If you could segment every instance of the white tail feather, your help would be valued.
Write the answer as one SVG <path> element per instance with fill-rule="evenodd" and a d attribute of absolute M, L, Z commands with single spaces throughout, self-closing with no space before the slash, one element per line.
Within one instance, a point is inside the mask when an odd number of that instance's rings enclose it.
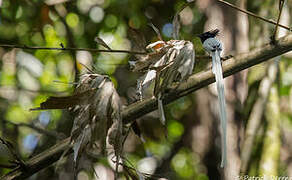
<path fill-rule="evenodd" d="M 222 168 L 226 165 L 227 159 L 226 154 L 227 156 L 227 123 L 226 106 L 224 90 L 224 83 L 222 69 L 220 58 L 219 51 L 216 50 L 215 52 L 212 52 L 212 71 L 215 75 L 217 89 L 218 95 L 219 106 L 220 114 L 220 118 L 222 130 L 221 140 L 222 152 L 222 158 L 220 167 Z"/>
<path fill-rule="evenodd" d="M 159 92 L 158 97 L 158 110 L 160 118 L 161 123 L 164 125 L 165 125 L 165 120 L 166 122 L 165 118 L 164 109 L 163 110 L 163 105 L 161 97 L 161 95 Z"/>

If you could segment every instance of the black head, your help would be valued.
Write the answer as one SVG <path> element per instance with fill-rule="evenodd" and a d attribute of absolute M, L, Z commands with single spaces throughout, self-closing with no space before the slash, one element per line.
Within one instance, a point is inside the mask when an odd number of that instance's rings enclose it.
<path fill-rule="evenodd" d="M 216 30 L 210 30 L 212 31 L 205 32 L 201 34 L 197 35 L 200 39 L 203 44 L 205 40 L 209 38 L 213 38 L 217 36 L 219 32 L 219 29 L 214 29 Z"/>

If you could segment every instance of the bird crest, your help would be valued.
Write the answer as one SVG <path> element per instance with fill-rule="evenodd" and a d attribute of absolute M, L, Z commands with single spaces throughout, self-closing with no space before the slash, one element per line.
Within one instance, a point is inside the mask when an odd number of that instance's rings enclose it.
<path fill-rule="evenodd" d="M 217 36 L 219 33 L 219 29 L 213 29 L 215 30 L 211 30 L 198 35 L 197 35 L 201 40 L 201 41 L 203 44 L 205 40 L 209 38 L 213 38 Z"/>

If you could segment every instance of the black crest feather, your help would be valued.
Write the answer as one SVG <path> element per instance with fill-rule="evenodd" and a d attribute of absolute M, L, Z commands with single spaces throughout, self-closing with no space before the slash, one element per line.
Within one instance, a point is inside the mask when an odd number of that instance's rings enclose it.
<path fill-rule="evenodd" d="M 206 39 L 210 38 L 213 38 L 217 36 L 219 34 L 220 30 L 218 29 L 213 29 L 215 30 L 211 30 L 198 35 L 197 35 L 201 40 L 202 44 Z"/>

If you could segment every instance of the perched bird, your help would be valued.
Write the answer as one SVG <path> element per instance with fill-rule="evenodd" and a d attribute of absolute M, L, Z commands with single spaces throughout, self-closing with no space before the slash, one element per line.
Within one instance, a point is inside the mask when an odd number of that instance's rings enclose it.
<path fill-rule="evenodd" d="M 180 25 L 179 20 L 179 14 L 186 6 L 185 4 L 182 9 L 177 12 L 173 19 L 173 40 L 164 41 L 158 29 L 152 23 L 150 25 L 156 33 L 159 40 L 146 46 L 145 39 L 143 38 L 133 38 L 139 41 L 137 48 L 142 47 L 146 47 L 146 51 L 143 52 L 151 52 L 144 55 L 138 56 L 136 61 L 129 61 L 130 69 L 134 72 L 146 72 L 143 76 L 138 79 L 137 84 L 137 93 L 140 99 L 143 100 L 143 95 L 145 90 L 149 87 L 152 82 L 154 82 L 154 87 L 153 94 L 156 98 L 158 103 L 158 111 L 161 123 L 164 125 L 166 120 L 163 107 L 163 102 L 164 96 L 174 82 L 179 84 L 188 79 L 188 77 L 192 74 L 195 63 L 195 51 L 193 45 L 190 41 L 179 40 Z"/>
<path fill-rule="evenodd" d="M 149 51 L 153 51 L 142 57 L 138 60 L 129 62 L 132 67 L 132 71 L 137 71 L 146 70 L 146 73 L 142 77 L 138 79 L 137 86 L 137 90 L 141 101 L 143 98 L 143 93 L 150 85 L 155 80 L 155 85 L 153 95 L 157 98 L 158 104 L 158 110 L 160 118 L 161 123 L 165 126 L 165 118 L 162 99 L 166 92 L 171 86 L 175 82 L 180 83 L 188 79 L 188 77 L 192 74 L 195 63 L 195 53 L 193 45 L 190 41 L 180 40 L 170 40 L 165 42 L 163 41 L 158 41 L 150 44 L 145 48 Z"/>
<path fill-rule="evenodd" d="M 212 71 L 215 76 L 218 95 L 219 106 L 220 114 L 220 118 L 222 130 L 221 140 L 222 152 L 222 156 L 221 167 L 223 167 L 226 165 L 227 157 L 226 159 L 227 139 L 226 134 L 227 126 L 227 122 L 226 105 L 224 91 L 224 85 L 222 69 L 220 54 L 222 50 L 222 44 L 216 37 L 220 31 L 217 29 L 200 34 L 198 36 L 201 40 L 203 47 L 209 54 L 212 58 Z"/>
<path fill-rule="evenodd" d="M 115 177 L 117 177 L 119 163 L 122 155 L 123 145 L 127 133 L 126 126 L 123 124 L 121 112 L 122 106 L 120 98 L 110 78 L 106 75 L 88 73 L 81 76 L 77 86 L 73 94 L 69 96 L 61 97 L 50 97 L 37 108 L 31 109 L 32 110 L 66 109 L 68 109 L 75 114 L 70 139 L 70 146 L 73 150 L 73 157 L 75 174 L 78 165 L 78 161 L 82 155 L 88 152 L 104 155 L 109 155 L 113 154 L 115 157 L 115 164 L 116 166 Z M 60 159 L 62 159 L 71 148 L 68 148 L 63 154 Z M 111 147 L 113 148 L 107 148 L 107 146 Z"/>

